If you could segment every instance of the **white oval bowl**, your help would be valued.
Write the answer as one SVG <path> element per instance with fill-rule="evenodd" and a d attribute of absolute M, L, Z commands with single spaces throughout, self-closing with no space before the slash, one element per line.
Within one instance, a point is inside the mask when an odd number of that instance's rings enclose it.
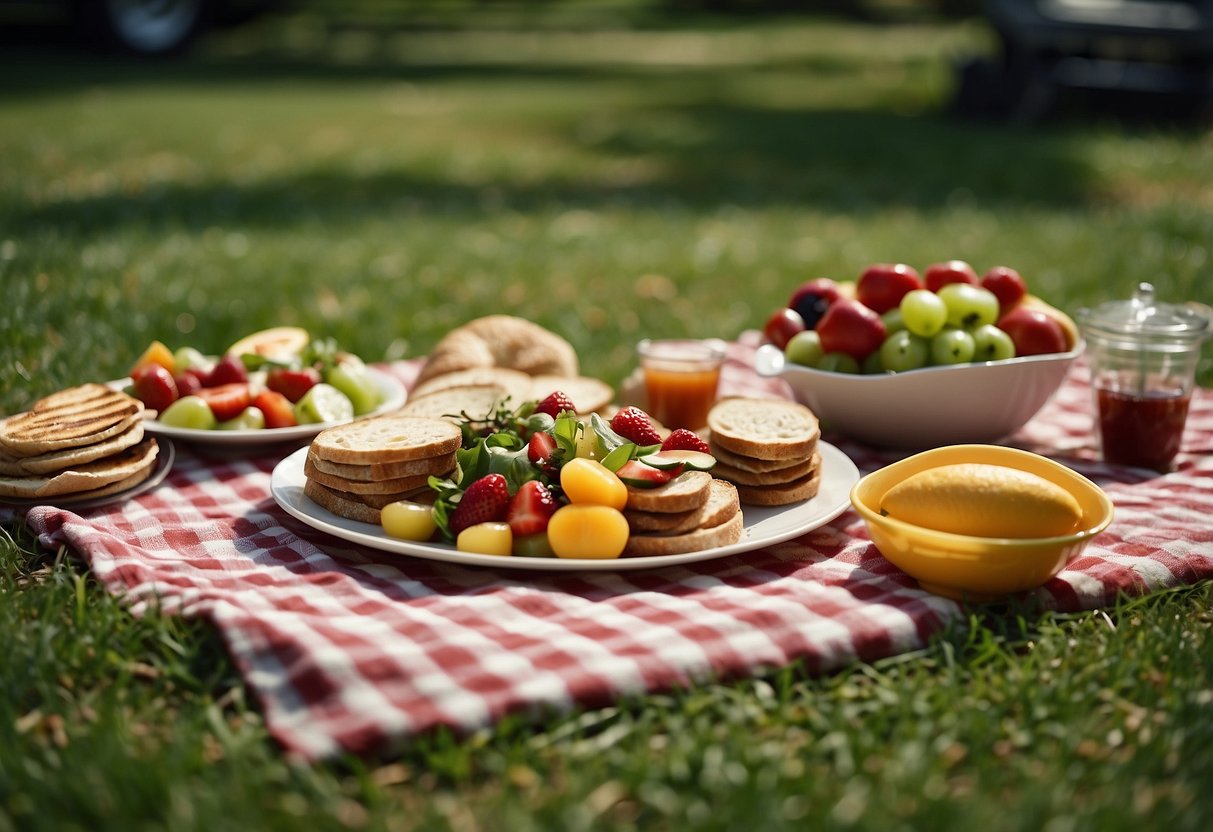
<path fill-rule="evenodd" d="M 768 344 L 758 349 L 754 367 L 761 376 L 779 376 L 789 383 L 797 400 L 810 408 L 821 420 L 823 428 L 880 448 L 921 449 L 957 444 L 988 443 L 1010 436 L 1032 418 L 1058 389 L 1075 359 L 1083 352 L 1085 344 L 1081 341 L 1069 352 L 963 365 L 930 367 L 894 374 L 862 375 L 828 372 L 786 362 L 782 351 Z"/>

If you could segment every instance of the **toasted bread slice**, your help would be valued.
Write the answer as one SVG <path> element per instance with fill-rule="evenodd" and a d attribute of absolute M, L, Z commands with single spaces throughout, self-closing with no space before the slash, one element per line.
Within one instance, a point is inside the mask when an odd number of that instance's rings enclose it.
<path fill-rule="evenodd" d="M 713 477 L 705 471 L 687 471 L 663 485 L 653 488 L 639 488 L 632 486 L 627 487 L 628 494 L 626 509 L 657 512 L 681 512 L 697 509 L 708 501 Z"/>
<path fill-rule="evenodd" d="M 309 448 L 308 459 L 316 471 L 346 480 L 366 482 L 376 482 L 420 475 L 446 475 L 456 467 L 456 458 L 454 452 L 421 459 L 390 463 L 350 464 L 329 461 L 319 456 L 313 449 Z"/>
<path fill-rule="evenodd" d="M 520 371 L 497 367 L 472 367 L 435 376 L 419 383 L 411 392 L 410 397 L 414 399 L 453 388 L 470 387 L 502 387 L 515 403 L 521 403 L 531 396 L 532 377 Z"/>
<path fill-rule="evenodd" d="M 412 397 L 398 412 L 404 415 L 434 419 L 442 419 L 455 424 L 466 418 L 474 422 L 489 417 L 496 409 L 504 404 L 512 409 L 522 403 L 513 399 L 509 390 L 503 385 L 471 386 L 466 385 L 438 391 L 419 397 Z"/>
<path fill-rule="evenodd" d="M 24 476 L 34 474 L 46 474 L 64 470 L 115 454 L 142 441 L 144 434 L 143 420 L 138 420 L 126 430 L 111 438 L 89 445 L 24 458 L 11 456 L 0 450 L 0 475 L 15 476 Z"/>
<path fill-rule="evenodd" d="M 720 479 L 715 479 L 711 482 L 708 500 L 699 508 L 687 512 L 671 513 L 650 512 L 625 509 L 624 513 L 632 533 L 667 534 L 683 534 L 699 528 L 718 525 L 740 510 L 739 499 L 736 489 L 732 484 Z"/>
<path fill-rule="evenodd" d="M 772 471 L 755 473 L 727 465 L 718 460 L 711 472 L 715 475 L 741 486 L 760 486 L 785 484 L 801 478 L 812 472 L 820 457 L 816 454 L 814 457 L 801 461 L 787 467 Z"/>
<path fill-rule="evenodd" d="M 428 481 L 428 475 L 422 474 L 377 481 L 349 480 L 317 470 L 309 454 L 304 463 L 304 475 L 334 490 L 356 494 L 396 494 L 414 490 L 426 485 Z"/>
<path fill-rule="evenodd" d="M 730 397 L 720 401 L 709 411 L 708 422 L 712 441 L 721 447 L 736 454 L 764 460 L 785 460 L 794 461 L 806 459 L 814 452 L 821 431 L 816 416 L 804 405 L 784 399 L 765 399 Z"/>
<path fill-rule="evenodd" d="M 462 439 L 460 428 L 448 421 L 410 416 L 397 411 L 392 413 L 367 418 L 323 430 L 313 439 L 309 453 L 331 462 L 360 465 L 401 462 L 429 458 L 452 453 L 460 447 Z"/>
<path fill-rule="evenodd" d="M 140 401 L 122 392 L 97 384 L 87 384 L 55 393 L 37 402 L 32 410 L 7 418 L 0 425 L 0 445 L 10 456 L 24 458 L 97 443 L 122 433 L 142 417 L 143 406 Z"/>
<path fill-rule="evenodd" d="M 108 457 L 49 475 L 35 475 L 0 478 L 0 496 L 14 497 L 26 499 L 59 496 L 94 490 L 141 474 L 148 475 L 154 466 L 158 448 L 155 438 L 148 438 L 135 445 Z"/>
<path fill-rule="evenodd" d="M 737 485 L 740 500 L 744 504 L 763 506 L 774 506 L 785 505 L 810 499 L 816 496 L 820 488 L 821 472 L 820 464 L 817 464 L 810 474 L 791 482 L 777 485 L 753 486 Z"/>
<path fill-rule="evenodd" d="M 378 525 L 381 523 L 381 510 L 356 499 L 354 495 L 348 495 L 329 489 L 313 480 L 306 479 L 304 485 L 304 494 L 316 504 L 336 515 L 356 521 Z"/>
<path fill-rule="evenodd" d="M 655 535 L 641 534 L 631 535 L 624 549 L 623 556 L 656 556 L 680 554 L 705 550 L 738 543 L 744 535 L 744 521 L 741 511 L 735 511 L 732 515 L 718 525 L 700 528 L 684 534 L 672 535 Z"/>
<path fill-rule="evenodd" d="M 765 460 L 738 454 L 723 447 L 709 437 L 708 441 L 710 452 L 720 463 L 733 468 L 755 473 L 765 473 L 781 469 L 802 460 L 790 461 L 786 459 Z"/>
<path fill-rule="evenodd" d="M 614 389 L 603 380 L 587 376 L 561 376 L 547 374 L 534 376 L 531 382 L 529 398 L 540 402 L 553 392 L 558 390 L 566 394 L 573 403 L 577 414 L 587 414 L 600 411 L 611 403 L 614 396 Z"/>

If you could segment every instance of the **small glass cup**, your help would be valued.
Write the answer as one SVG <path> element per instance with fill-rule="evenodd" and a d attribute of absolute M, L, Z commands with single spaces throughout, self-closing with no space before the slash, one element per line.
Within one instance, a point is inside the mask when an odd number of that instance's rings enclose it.
<path fill-rule="evenodd" d="M 647 397 L 647 413 L 666 427 L 699 430 L 706 426 L 708 413 L 716 400 L 721 368 L 726 352 L 725 343 L 717 339 L 701 340 L 679 339 L 653 340 L 646 339 L 639 342 L 637 349 Z"/>
<path fill-rule="evenodd" d="M 1180 447 L 1202 343 L 1210 334 L 1211 319 L 1205 310 L 1197 306 L 1156 303 L 1152 284 L 1140 283 L 1132 299 L 1101 304 L 1093 310 L 1081 309 L 1077 315 L 1087 346 L 1102 455 L 1106 462 L 1168 471 Z"/>

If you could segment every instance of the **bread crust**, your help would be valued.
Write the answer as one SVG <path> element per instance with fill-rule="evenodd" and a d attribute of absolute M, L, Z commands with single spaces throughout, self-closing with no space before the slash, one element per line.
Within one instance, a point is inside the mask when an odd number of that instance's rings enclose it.
<path fill-rule="evenodd" d="M 739 542 L 744 534 L 744 522 L 742 512 L 736 511 L 723 522 L 715 526 L 700 528 L 686 534 L 674 535 L 647 535 L 643 534 L 630 536 L 623 553 L 624 556 L 656 556 L 681 554 L 706 550 Z"/>
<path fill-rule="evenodd" d="M 820 488 L 821 472 L 819 467 L 804 477 L 786 484 L 759 486 L 737 486 L 740 500 L 744 504 L 760 506 L 776 506 L 785 505 L 810 499 L 816 496 Z"/>
<path fill-rule="evenodd" d="M 520 371 L 499 367 L 477 366 L 438 375 L 416 384 L 410 394 L 410 398 L 419 398 L 453 388 L 474 387 L 489 387 L 502 388 L 505 394 L 520 402 L 531 396 L 532 377 Z"/>
<path fill-rule="evenodd" d="M 601 411 L 609 405 L 614 397 L 614 389 L 604 381 L 590 376 L 559 376 L 548 374 L 534 376 L 531 383 L 529 396 L 532 400 L 541 401 L 553 392 L 558 390 L 568 395 L 575 407 L 576 412 L 582 415 Z"/>
<path fill-rule="evenodd" d="M 380 509 L 340 494 L 310 479 L 306 479 L 304 485 L 304 494 L 316 504 L 338 516 L 357 521 L 377 525 L 381 525 L 381 513 Z"/>
<path fill-rule="evenodd" d="M 628 496 L 625 509 L 659 512 L 683 512 L 699 508 L 708 500 L 713 479 L 712 475 L 701 471 L 687 471 L 674 479 L 658 487 L 645 489 L 632 486 L 627 486 Z"/>
<path fill-rule="evenodd" d="M 736 487 L 723 479 L 712 479 L 708 499 L 701 507 L 686 512 L 670 513 L 651 512 L 625 508 L 624 514 L 633 533 L 648 534 L 685 534 L 698 528 L 719 525 L 741 509 Z"/>
<path fill-rule="evenodd" d="M 739 455 L 765 460 L 803 460 L 812 455 L 821 432 L 816 416 L 804 405 L 784 399 L 763 399 L 739 397 L 728 397 L 718 402 L 709 412 L 708 421 L 711 439 L 720 447 Z"/>
<path fill-rule="evenodd" d="M 421 474 L 377 481 L 350 480 L 318 471 L 309 453 L 304 462 L 304 473 L 306 477 L 319 483 L 330 489 L 352 494 L 369 495 L 398 494 L 415 490 L 428 484 L 428 475 Z"/>
<path fill-rule="evenodd" d="M 392 413 L 367 418 L 326 429 L 313 438 L 310 452 L 328 461 L 346 464 L 394 463 L 427 458 L 453 453 L 461 446 L 462 434 L 455 424 L 445 420 L 410 416 L 397 411 Z"/>
<path fill-rule="evenodd" d="M 441 476 L 448 474 L 455 468 L 456 458 L 454 453 L 421 459 L 390 463 L 353 464 L 334 462 L 321 458 L 309 449 L 308 459 L 317 471 L 346 480 L 368 482 L 376 482 L 420 475 L 428 476 L 432 475 Z"/>
<path fill-rule="evenodd" d="M 502 367 L 523 372 L 529 375 L 552 374 L 564 376 L 578 375 L 578 362 L 575 350 L 567 340 L 528 320 L 508 315 L 490 315 L 469 322 L 448 332 L 433 348 L 419 376 L 419 383 L 444 374 L 476 367 Z"/>
<path fill-rule="evenodd" d="M 813 457 L 773 471 L 756 473 L 733 467 L 719 461 L 713 469 L 713 474 L 740 486 L 768 486 L 785 484 L 800 479 L 813 472 L 820 463 L 820 455 L 815 453 Z"/>
<path fill-rule="evenodd" d="M 403 415 L 443 420 L 457 425 L 462 419 L 461 414 L 466 413 L 474 421 L 490 416 L 495 409 L 504 404 L 508 407 L 515 407 L 522 402 L 513 400 L 511 393 L 506 387 L 498 385 L 464 385 L 436 391 L 423 396 L 411 398 L 398 412 Z"/>

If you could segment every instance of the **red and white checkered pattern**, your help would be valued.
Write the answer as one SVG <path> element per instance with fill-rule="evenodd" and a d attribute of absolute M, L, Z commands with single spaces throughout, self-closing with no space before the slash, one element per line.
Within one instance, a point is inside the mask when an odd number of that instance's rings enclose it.
<path fill-rule="evenodd" d="M 710 678 L 736 677 L 799 660 L 817 672 L 915 649 L 951 620 L 963 623 L 964 611 L 954 602 L 921 591 L 868 542 L 864 526 L 853 511 L 799 539 L 738 556 L 651 571 L 552 573 L 466 567 L 363 550 L 301 525 L 279 509 L 269 495 L 270 474 L 280 456 L 249 459 L 206 457 L 179 445 L 176 466 L 162 486 L 132 501 L 77 513 L 48 507 L 29 509 L 26 520 L 47 548 L 66 543 L 86 557 L 96 577 L 112 592 L 125 595 L 136 614 L 155 602 L 181 615 L 202 617 L 216 626 L 261 704 L 273 735 L 292 753 L 312 759 L 340 752 L 384 752 L 413 734 L 442 725 L 465 731 L 490 724 L 504 715 L 605 704 L 619 697 Z M 1056 457 L 1103 485 L 1116 504 L 1116 520 L 1079 559 L 1032 596 L 1059 610 L 1091 609 L 1108 603 L 1121 593 L 1135 594 L 1213 578 L 1213 390 L 1194 396 L 1179 469 L 1165 476 L 1102 465 L 1094 454 L 1086 370 L 1078 365 L 1052 402 L 1016 438 L 1015 444 Z M 735 343 L 721 383 L 727 393 L 787 394 L 782 382 L 758 378 L 749 368 L 752 346 Z M 897 458 L 829 436 L 866 472 Z M 407 384 L 415 378 L 417 363 L 400 361 L 387 367 Z"/>

